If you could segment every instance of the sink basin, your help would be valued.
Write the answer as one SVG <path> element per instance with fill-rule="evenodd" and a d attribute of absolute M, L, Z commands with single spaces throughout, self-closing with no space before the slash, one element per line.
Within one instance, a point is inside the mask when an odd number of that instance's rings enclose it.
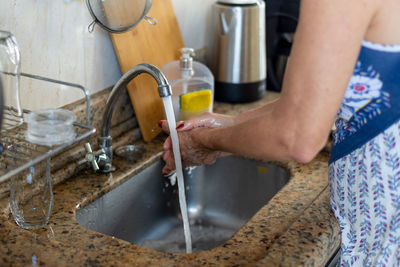
<path fill-rule="evenodd" d="M 193 247 L 194 252 L 208 250 L 223 244 L 283 187 L 288 182 L 290 175 L 285 169 L 270 163 L 260 162 L 239 157 L 231 156 L 219 159 L 214 165 L 196 167 L 185 170 L 185 180 L 186 194 Z M 76 216 L 78 223 L 91 230 L 119 238 L 133 243 L 142 246 L 160 251 L 175 253 L 185 253 L 185 245 L 183 227 L 179 206 L 177 185 L 172 186 L 169 181 L 160 174 L 164 162 L 160 160 L 88 205 L 78 211 Z"/>

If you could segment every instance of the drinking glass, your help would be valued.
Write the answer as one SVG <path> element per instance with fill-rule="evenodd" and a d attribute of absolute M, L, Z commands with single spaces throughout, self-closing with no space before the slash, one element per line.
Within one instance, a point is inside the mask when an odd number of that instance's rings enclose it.
<path fill-rule="evenodd" d="M 42 227 L 47 224 L 50 216 L 53 203 L 52 182 L 51 173 L 50 158 L 47 158 L 12 177 L 10 187 L 10 204 L 12 213 L 17 224 L 25 229 L 33 229 Z"/>
<path fill-rule="evenodd" d="M 20 82 L 20 52 L 15 37 L 9 32 L 0 30 L 0 80 L 2 81 L 3 89 L 3 103 L 4 107 L 3 114 L 2 126 L 1 130 L 7 130 L 19 125 L 23 122 L 23 114 L 20 102 L 19 90 Z"/>

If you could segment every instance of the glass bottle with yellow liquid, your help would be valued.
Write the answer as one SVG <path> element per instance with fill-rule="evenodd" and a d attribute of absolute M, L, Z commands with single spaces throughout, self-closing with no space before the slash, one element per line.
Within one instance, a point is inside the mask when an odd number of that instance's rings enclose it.
<path fill-rule="evenodd" d="M 162 67 L 162 71 L 170 83 L 172 90 L 172 99 L 176 121 L 185 120 L 193 116 L 199 115 L 205 112 L 212 112 L 213 108 L 214 90 L 214 78 L 210 70 L 203 64 L 193 60 L 194 52 L 193 48 L 181 48 L 180 51 L 182 54 L 179 60 L 167 63 Z"/>

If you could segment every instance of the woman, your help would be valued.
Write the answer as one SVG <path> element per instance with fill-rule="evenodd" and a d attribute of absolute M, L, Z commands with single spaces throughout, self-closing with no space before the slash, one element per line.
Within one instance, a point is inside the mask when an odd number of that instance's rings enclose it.
<path fill-rule="evenodd" d="M 346 266 L 400 266 L 400 49 L 400 0 L 317 0 L 302 0 L 299 23 L 285 75 L 281 95 L 278 100 L 262 107 L 236 116 L 228 116 L 217 114 L 205 114 L 184 122 L 178 126 L 183 166 L 211 164 L 219 157 L 229 153 L 233 153 L 259 159 L 284 161 L 293 160 L 303 163 L 310 162 L 324 146 L 335 120 L 337 129 L 335 133 L 331 154 L 330 167 L 331 205 L 342 231 L 342 242 L 341 263 Z M 171 148 L 171 142 L 168 138 L 164 145 L 166 166 L 163 171 L 166 175 L 175 168 Z M 167 131 L 167 122 L 162 122 L 163 129 Z"/>

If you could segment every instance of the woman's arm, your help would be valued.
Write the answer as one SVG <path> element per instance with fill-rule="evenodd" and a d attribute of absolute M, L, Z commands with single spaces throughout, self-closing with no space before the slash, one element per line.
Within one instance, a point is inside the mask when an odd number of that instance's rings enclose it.
<path fill-rule="evenodd" d="M 336 114 L 339 108 L 359 53 L 361 43 L 377 8 L 376 0 L 338 0 L 334 1 L 326 0 L 303 0 L 301 4 L 300 17 L 290 57 L 283 82 L 281 97 L 274 103 L 238 116 L 233 124 L 229 126 L 210 129 L 202 128 L 196 128 L 189 132 L 181 132 L 182 140 L 190 143 L 189 148 L 195 147 L 197 152 L 202 148 L 208 151 L 224 151 L 260 159 L 271 160 L 309 162 L 320 150 L 325 144 Z M 188 151 L 182 151 L 184 160 L 186 155 L 194 156 Z"/>
<path fill-rule="evenodd" d="M 341 0 L 337 1 L 321 0 L 303 0 L 301 4 L 300 18 L 292 50 L 285 75 L 281 97 L 274 105 L 272 110 L 259 117 L 225 128 L 211 131 L 199 141 L 211 149 L 224 150 L 258 158 L 278 160 L 289 160 L 293 159 L 302 162 L 309 162 L 324 145 L 343 97 L 358 56 L 361 42 L 367 30 L 375 10 L 375 4 L 369 0 Z"/>

